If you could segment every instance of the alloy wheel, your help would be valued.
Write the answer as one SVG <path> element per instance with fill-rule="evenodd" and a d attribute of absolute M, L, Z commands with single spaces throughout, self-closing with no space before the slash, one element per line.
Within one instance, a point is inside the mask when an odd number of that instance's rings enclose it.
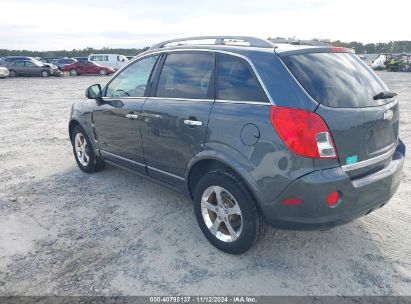
<path fill-rule="evenodd" d="M 83 134 L 81 133 L 77 133 L 74 141 L 75 149 L 77 158 L 81 165 L 85 167 L 89 164 L 90 156 L 88 150 L 87 142 Z"/>
<path fill-rule="evenodd" d="M 201 210 L 203 219 L 210 232 L 218 239 L 224 242 L 233 242 L 240 236 L 243 226 L 243 219 L 240 207 L 232 194 L 228 192 L 225 188 L 218 186 L 209 186 L 203 193 L 201 200 Z"/>

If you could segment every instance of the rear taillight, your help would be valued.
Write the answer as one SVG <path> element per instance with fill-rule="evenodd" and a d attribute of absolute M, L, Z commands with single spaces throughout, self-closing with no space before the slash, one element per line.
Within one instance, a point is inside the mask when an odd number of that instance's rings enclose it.
<path fill-rule="evenodd" d="M 300 109 L 278 107 L 272 106 L 270 112 L 270 120 L 272 125 L 282 140 L 291 151 L 296 154 L 303 157 L 318 158 L 337 158 L 337 152 L 332 139 L 331 134 L 324 120 L 318 115 L 312 112 Z"/>

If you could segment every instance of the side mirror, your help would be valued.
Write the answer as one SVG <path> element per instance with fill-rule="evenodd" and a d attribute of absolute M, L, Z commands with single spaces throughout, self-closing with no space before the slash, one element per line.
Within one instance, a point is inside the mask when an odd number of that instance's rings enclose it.
<path fill-rule="evenodd" d="M 91 86 L 86 90 L 86 94 L 85 94 L 88 99 L 101 99 L 102 97 L 102 92 L 101 85 L 99 84 L 95 84 Z"/>

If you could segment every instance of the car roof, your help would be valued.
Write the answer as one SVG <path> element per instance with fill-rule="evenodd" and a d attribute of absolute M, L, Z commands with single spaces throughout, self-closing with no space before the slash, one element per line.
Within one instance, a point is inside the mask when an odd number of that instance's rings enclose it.
<path fill-rule="evenodd" d="M 202 50 L 222 52 L 229 52 L 244 55 L 254 52 L 277 53 L 296 53 L 329 51 L 332 46 L 328 44 L 315 41 L 298 41 L 298 45 L 295 41 L 289 42 L 275 41 L 245 36 L 202 36 L 198 37 L 191 37 L 165 41 L 155 45 L 146 51 L 138 55 L 137 57 L 144 55 L 162 52 L 166 52 L 188 50 Z M 197 41 L 199 40 L 211 41 L 215 39 L 215 43 L 184 43 L 184 41 L 189 42 Z"/>
<path fill-rule="evenodd" d="M 165 52 L 182 51 L 208 51 L 232 53 L 244 56 L 248 56 L 252 53 L 269 53 L 281 55 L 287 55 L 304 53 L 319 52 L 329 52 L 331 47 L 325 46 L 318 46 L 298 45 L 284 44 L 280 43 L 272 46 L 271 48 L 263 47 L 242 46 L 232 45 L 189 45 L 169 46 L 156 49 L 150 49 L 136 56 L 138 58 L 146 55 Z"/>

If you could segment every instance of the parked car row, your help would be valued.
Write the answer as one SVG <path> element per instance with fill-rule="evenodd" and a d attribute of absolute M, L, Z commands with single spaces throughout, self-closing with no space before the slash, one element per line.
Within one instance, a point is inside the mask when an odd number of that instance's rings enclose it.
<path fill-rule="evenodd" d="M 91 54 L 87 57 L 74 57 L 70 58 L 66 57 L 56 58 L 44 58 L 44 61 L 50 63 L 57 65 L 59 69 L 63 71 L 65 66 L 69 64 L 72 64 L 79 61 L 88 61 L 93 62 L 102 66 L 111 68 L 117 70 L 124 66 L 133 56 L 126 56 L 119 54 Z"/>
<path fill-rule="evenodd" d="M 396 54 L 388 53 L 382 53 L 373 61 L 371 67 L 375 70 L 384 70 L 398 72 L 411 72 L 411 54 L 405 53 Z"/>
<path fill-rule="evenodd" d="M 49 62 L 41 61 L 33 57 L 21 56 L 7 56 L 0 59 L 0 67 L 3 67 L 0 76 L 4 78 L 8 76 L 12 77 L 19 76 L 38 76 L 47 77 L 52 75 L 55 76 L 61 76 L 64 72 L 68 72 L 71 76 L 84 75 L 112 75 L 116 70 L 116 68 L 102 64 L 93 61 L 89 61 L 87 57 L 67 58 L 63 58 L 51 60 L 47 59 Z M 109 59 L 118 60 L 124 65 L 128 60 L 125 56 L 119 55 L 102 55 L 98 58 L 94 55 L 90 55 L 91 58 L 101 62 L 104 62 L 106 58 L 108 63 L 110 63 Z M 120 64 L 116 65 L 113 60 L 110 65 L 115 65 L 119 68 Z"/>

